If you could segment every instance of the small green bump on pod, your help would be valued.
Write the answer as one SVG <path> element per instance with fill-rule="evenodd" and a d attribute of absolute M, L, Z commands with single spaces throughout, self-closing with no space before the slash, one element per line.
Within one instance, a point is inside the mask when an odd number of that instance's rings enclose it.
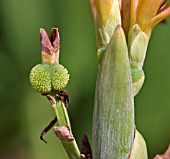
<path fill-rule="evenodd" d="M 55 90 L 60 90 L 66 86 L 69 80 L 69 75 L 67 69 L 62 66 L 63 65 L 57 64 L 55 65 L 53 65 L 52 68 L 52 79 L 51 77 L 52 83 L 52 88 Z"/>
<path fill-rule="evenodd" d="M 34 66 L 31 71 L 30 74 L 30 82 L 33 88 L 38 92 L 43 93 L 47 93 L 51 91 L 51 74 L 50 65 L 46 64 L 37 64 L 39 65 Z"/>
<path fill-rule="evenodd" d="M 144 74 L 144 71 L 141 69 L 132 68 L 131 70 L 132 76 L 132 83 L 136 82 L 140 79 L 141 79 Z"/>
<path fill-rule="evenodd" d="M 132 68 L 131 70 L 132 78 L 132 84 L 134 96 L 137 95 L 141 88 L 144 82 L 145 74 L 144 76 L 144 71 L 141 69 Z"/>

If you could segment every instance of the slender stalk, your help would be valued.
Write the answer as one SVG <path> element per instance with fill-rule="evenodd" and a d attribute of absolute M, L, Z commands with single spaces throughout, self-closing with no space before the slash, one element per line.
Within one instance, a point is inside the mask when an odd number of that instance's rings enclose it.
<path fill-rule="evenodd" d="M 53 105 L 53 107 L 57 117 L 57 126 L 60 127 L 65 126 L 63 127 L 68 127 L 69 131 L 67 135 L 68 136 L 64 136 L 65 138 L 64 140 L 63 137 L 59 137 L 63 146 L 64 147 L 67 154 L 69 158 L 70 159 L 81 159 L 81 155 L 79 150 L 78 147 L 78 146 L 72 134 L 70 123 L 67 111 L 65 105 L 62 101 L 59 100 L 56 104 Z M 64 133 L 62 131 L 61 131 L 61 133 Z M 60 134 L 62 135 L 64 134 L 62 134 Z M 57 102 L 57 99 L 56 100 Z"/>
<path fill-rule="evenodd" d="M 62 144 L 69 158 L 70 159 L 81 159 L 80 153 L 76 142 L 75 140 L 71 142 L 63 141 L 62 140 Z"/>

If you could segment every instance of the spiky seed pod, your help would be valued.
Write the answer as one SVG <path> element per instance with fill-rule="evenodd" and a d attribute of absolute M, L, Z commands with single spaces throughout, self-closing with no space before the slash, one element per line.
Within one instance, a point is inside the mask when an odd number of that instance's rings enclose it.
<path fill-rule="evenodd" d="M 141 69 L 132 68 L 131 70 L 132 78 L 132 83 L 134 84 L 132 84 L 134 96 L 137 95 L 141 88 L 144 82 L 144 77 L 145 79 L 144 73 L 145 72 Z"/>
<path fill-rule="evenodd" d="M 48 93 L 51 91 L 51 69 L 50 65 L 46 64 L 39 64 L 35 66 L 34 66 L 31 71 L 30 74 L 30 82 L 33 88 L 38 92 L 43 93 L 41 94 Z"/>
<path fill-rule="evenodd" d="M 55 90 L 60 90 L 66 86 L 69 80 L 69 75 L 67 69 L 62 66 L 63 65 L 57 64 L 55 65 L 53 65 L 52 70 L 52 78 L 51 76 L 52 84 L 52 88 Z"/>

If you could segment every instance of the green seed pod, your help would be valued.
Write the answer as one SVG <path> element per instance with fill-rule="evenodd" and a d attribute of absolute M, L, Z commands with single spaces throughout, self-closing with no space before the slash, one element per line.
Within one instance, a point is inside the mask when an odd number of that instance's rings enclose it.
<path fill-rule="evenodd" d="M 36 91 L 41 93 L 44 94 L 42 93 L 47 93 L 51 91 L 51 74 L 50 65 L 46 64 L 39 64 L 34 67 L 32 69 L 30 73 L 30 82 L 32 86 Z"/>
<path fill-rule="evenodd" d="M 52 88 L 55 90 L 60 90 L 66 86 L 69 80 L 69 75 L 67 69 L 62 66 L 63 65 L 58 64 L 56 65 L 52 65 L 52 78 L 51 76 L 52 84 Z"/>
<path fill-rule="evenodd" d="M 132 84 L 134 95 L 134 96 L 137 95 L 141 88 L 144 82 L 144 77 L 145 79 L 144 72 L 142 69 L 137 69 L 133 68 L 132 70 L 131 68 L 132 79 L 132 83 L 134 84 Z"/>

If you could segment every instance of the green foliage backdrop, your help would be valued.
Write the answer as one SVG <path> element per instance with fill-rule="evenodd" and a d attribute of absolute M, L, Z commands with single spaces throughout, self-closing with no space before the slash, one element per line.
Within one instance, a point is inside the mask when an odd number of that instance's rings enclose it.
<path fill-rule="evenodd" d="M 36 64 L 41 62 L 40 53 L 39 28 L 43 27 L 49 32 L 52 27 L 58 27 L 60 32 L 61 44 L 60 60 L 68 69 L 71 75 L 71 79 L 67 89 L 71 98 L 71 103 L 69 108 L 69 112 L 75 136 L 79 143 L 83 134 L 88 134 L 91 141 L 92 119 L 95 83 L 97 72 L 96 42 L 95 39 L 95 28 L 89 2 L 86 0 L 69 0 L 71 1 L 55 0 L 46 1 L 38 0 L 31 0 L 27 1 L 17 0 L 1 0 L 0 3 L 0 158 L 5 159 L 48 159 L 66 159 L 67 157 L 59 141 L 55 136 L 52 129 L 45 137 L 49 144 L 46 144 L 39 140 L 39 135 L 41 131 L 48 123 L 54 117 L 54 113 L 51 108 L 49 102 L 43 97 L 31 88 L 28 78 L 30 69 Z M 151 159 L 156 153 L 162 153 L 168 146 L 170 142 L 170 128 L 169 124 L 170 118 L 170 41 L 170 21 L 165 24 L 161 24 L 157 26 L 153 33 L 148 50 L 144 68 L 146 76 L 146 80 L 143 88 L 135 100 L 136 122 L 137 128 L 143 135 L 147 142 L 149 155 Z"/>

